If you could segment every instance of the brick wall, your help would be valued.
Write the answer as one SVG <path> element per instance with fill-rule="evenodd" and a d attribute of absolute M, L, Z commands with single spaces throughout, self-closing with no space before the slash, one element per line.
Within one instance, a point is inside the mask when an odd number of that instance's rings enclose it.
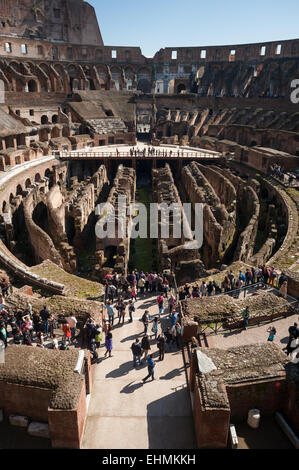
<path fill-rule="evenodd" d="M 235 386 L 227 386 L 226 389 L 231 408 L 231 418 L 233 423 L 236 423 L 246 421 L 248 417 L 248 412 L 252 409 L 259 409 L 263 415 L 270 416 L 282 409 L 287 395 L 287 384 L 284 378 L 280 380 L 276 378 L 272 380 L 259 383 L 239 384 Z"/>

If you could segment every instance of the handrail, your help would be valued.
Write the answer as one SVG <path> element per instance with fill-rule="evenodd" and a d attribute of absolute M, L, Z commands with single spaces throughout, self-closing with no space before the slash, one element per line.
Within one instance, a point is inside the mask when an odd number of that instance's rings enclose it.
<path fill-rule="evenodd" d="M 288 296 L 292 298 L 292 301 L 285 304 L 285 306 L 280 305 L 266 310 L 260 311 L 255 312 L 253 316 L 249 317 L 252 319 L 257 319 L 257 323 L 253 324 L 247 326 L 250 327 L 258 327 L 262 324 L 272 323 L 274 321 L 294 315 L 294 312 L 290 311 L 295 308 L 296 304 L 298 304 L 298 300 L 293 298 L 294 297 Z M 238 327 L 229 327 L 229 321 L 231 320 L 236 322 L 239 315 L 231 315 L 233 316 L 224 317 L 221 319 L 205 318 L 207 319 L 198 320 L 199 334 L 206 332 L 208 330 L 212 330 L 208 334 L 216 334 L 222 330 L 223 332 L 238 329 Z M 249 286 L 245 286 L 244 288 L 226 292 L 221 294 L 215 295 L 212 297 L 234 296 L 237 292 L 246 291 L 252 288 L 261 286 L 269 287 L 268 285 L 262 282 L 258 282 Z M 289 312 L 282 313 L 281 316 L 274 316 L 276 311 L 281 309 L 285 309 L 286 307 L 290 307 Z M 263 312 L 263 317 L 271 312 L 268 319 L 259 320 L 259 313 Z M 245 294 L 244 298 L 247 296 Z"/>
<path fill-rule="evenodd" d="M 163 151 L 158 154 L 151 155 L 146 153 L 145 155 L 141 152 L 136 154 L 132 154 L 129 152 L 120 152 L 117 154 L 113 152 L 56 152 L 61 159 L 94 158 L 110 158 L 117 159 L 124 158 L 133 159 L 142 158 L 146 159 L 161 158 L 176 159 L 181 158 L 192 159 L 196 158 L 203 159 L 220 159 L 221 157 L 217 155 L 213 155 L 208 153 L 179 151 L 180 152 L 163 152 Z"/>

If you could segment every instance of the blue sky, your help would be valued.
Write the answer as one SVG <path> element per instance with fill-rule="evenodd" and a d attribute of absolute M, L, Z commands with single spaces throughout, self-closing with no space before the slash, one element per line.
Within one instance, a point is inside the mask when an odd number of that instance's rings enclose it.
<path fill-rule="evenodd" d="M 87 0 L 95 8 L 105 45 L 120 46 L 140 46 L 144 55 L 151 58 L 161 47 L 199 46 L 237 44 L 299 38 L 299 0 L 251 0 L 247 2 L 243 0 L 160 0 Z"/>

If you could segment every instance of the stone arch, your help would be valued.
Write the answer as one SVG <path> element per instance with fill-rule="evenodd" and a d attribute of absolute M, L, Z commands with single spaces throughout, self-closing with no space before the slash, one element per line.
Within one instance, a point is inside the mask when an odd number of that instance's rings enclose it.
<path fill-rule="evenodd" d="M 79 70 L 76 64 L 71 63 L 73 64 L 69 64 L 68 69 L 67 67 L 69 78 L 70 87 L 71 91 L 76 90 L 80 90 Z"/>
<path fill-rule="evenodd" d="M 38 182 L 40 182 L 41 178 L 40 173 L 37 173 L 35 176 L 35 180 L 36 184 Z"/>
<path fill-rule="evenodd" d="M 70 132 L 69 127 L 65 126 L 64 126 L 62 130 L 62 136 L 64 137 L 68 137 L 70 136 Z"/>
<path fill-rule="evenodd" d="M 12 204 L 15 196 L 14 196 L 12 192 L 9 197 L 9 203 Z"/>
<path fill-rule="evenodd" d="M 122 70 L 120 67 L 116 66 L 112 66 L 110 69 L 112 78 L 115 84 L 115 88 L 119 91 L 122 87 Z"/>
<path fill-rule="evenodd" d="M 183 83 L 181 83 L 177 85 L 177 94 L 182 94 L 180 93 L 186 92 L 186 85 Z"/>
<path fill-rule="evenodd" d="M 59 128 L 55 127 L 51 130 L 51 138 L 55 138 L 60 137 L 60 132 Z"/>
<path fill-rule="evenodd" d="M 151 93 L 151 81 L 152 75 L 151 71 L 147 68 L 143 67 L 138 70 L 137 75 L 137 86 L 138 90 L 142 91 L 145 93 Z"/>
<path fill-rule="evenodd" d="M 16 195 L 22 195 L 23 193 L 23 189 L 21 185 L 19 183 L 16 189 Z"/>
<path fill-rule="evenodd" d="M 58 115 L 56 114 L 55 113 L 52 117 L 52 123 L 54 124 L 58 123 Z"/>
<path fill-rule="evenodd" d="M 38 92 L 38 85 L 36 81 L 37 80 L 31 79 L 28 82 L 28 92 Z"/>
<path fill-rule="evenodd" d="M 4 200 L 2 204 L 2 214 L 5 213 L 7 213 L 9 209 L 7 202 Z"/>
<path fill-rule="evenodd" d="M 143 92 L 144 93 L 148 94 L 151 93 L 151 82 L 149 80 L 145 79 L 139 79 L 138 82 L 137 86 L 138 90 Z"/>
<path fill-rule="evenodd" d="M 39 140 L 42 142 L 47 142 L 48 140 L 48 129 L 44 128 L 45 129 L 40 129 L 39 132 Z"/>
<path fill-rule="evenodd" d="M 32 184 L 30 178 L 27 178 L 25 182 L 25 188 L 28 189 L 31 185 Z"/>
<path fill-rule="evenodd" d="M 47 115 L 42 115 L 41 118 L 41 124 L 44 125 L 49 123 L 49 120 Z"/>

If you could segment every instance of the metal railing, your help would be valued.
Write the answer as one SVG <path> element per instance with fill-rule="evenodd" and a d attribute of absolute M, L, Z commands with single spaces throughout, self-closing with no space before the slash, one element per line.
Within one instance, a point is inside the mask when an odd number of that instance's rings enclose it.
<path fill-rule="evenodd" d="M 160 154 L 155 152 L 155 154 L 148 154 L 146 151 L 145 155 L 141 152 L 137 153 L 136 155 L 129 152 L 101 152 L 60 152 L 56 151 L 52 153 L 62 159 L 103 159 L 107 158 L 116 159 L 148 159 L 159 158 L 176 159 L 180 158 L 193 159 L 220 159 L 220 156 L 214 154 L 198 152 L 176 151 L 171 153 L 167 152 L 160 151 Z"/>
<path fill-rule="evenodd" d="M 270 309 L 255 312 L 250 316 L 247 328 L 253 328 L 258 327 L 263 324 L 271 323 L 298 313 L 299 301 L 290 296 L 288 296 L 291 300 L 286 302 L 286 304 L 277 306 Z M 214 319 L 208 318 L 198 321 L 198 335 L 206 334 L 209 335 L 236 330 L 240 328 L 239 324 L 243 322 L 241 314 Z M 259 289 L 257 288 L 269 289 L 269 285 L 262 282 L 259 282 L 240 289 L 233 290 L 210 297 L 211 298 L 215 297 L 219 298 L 225 296 L 229 296 L 240 299 L 240 294 L 244 292 L 244 299 L 246 298 L 250 290 Z"/>

